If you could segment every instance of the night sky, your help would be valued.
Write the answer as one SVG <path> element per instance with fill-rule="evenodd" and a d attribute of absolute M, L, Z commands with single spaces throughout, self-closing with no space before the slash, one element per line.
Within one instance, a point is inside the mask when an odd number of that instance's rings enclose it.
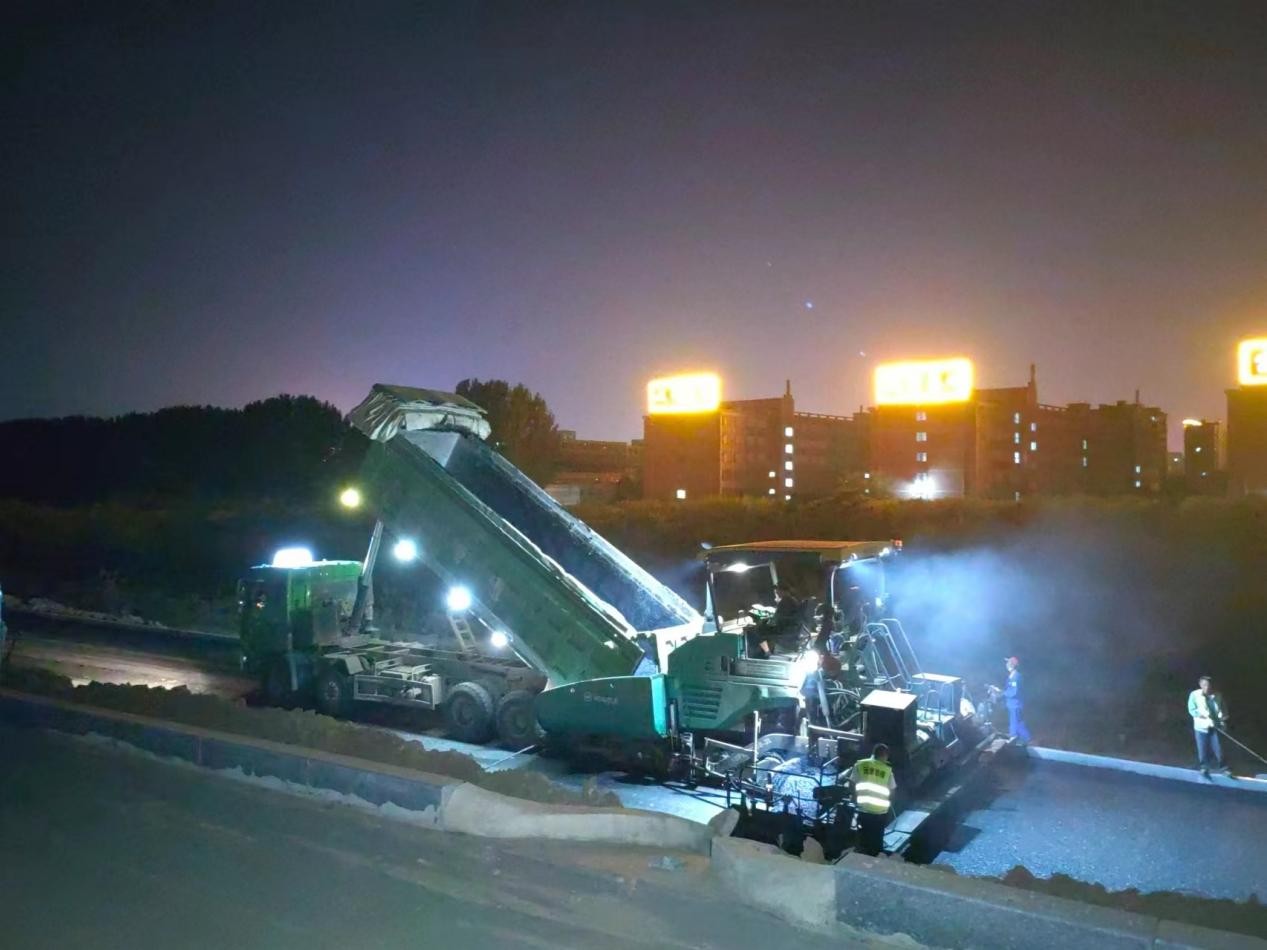
<path fill-rule="evenodd" d="M 645 378 L 673 369 L 718 368 L 731 398 L 777 395 L 791 376 L 800 409 L 847 414 L 867 399 L 874 360 L 940 354 L 974 356 L 980 385 L 1021 385 L 1035 360 L 1043 402 L 1132 398 L 1135 387 L 1173 416 L 1222 417 L 1237 337 L 1267 330 L 1267 4 L 1169 3 L 539 3 L 44 3 L 6 6 L 0 194 L 4 226 L 0 297 L 0 417 L 147 410 L 182 401 L 234 405 L 280 392 L 311 393 L 349 409 L 376 380 L 447 388 L 469 374 L 522 381 L 545 394 L 562 426 L 599 439 L 638 436 Z"/>

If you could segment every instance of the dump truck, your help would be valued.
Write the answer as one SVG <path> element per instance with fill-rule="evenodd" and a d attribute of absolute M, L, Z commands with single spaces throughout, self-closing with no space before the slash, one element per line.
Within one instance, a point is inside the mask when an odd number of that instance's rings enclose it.
<path fill-rule="evenodd" d="M 272 703 L 314 702 L 319 709 L 339 716 L 359 701 L 441 710 L 452 736 L 479 743 L 494 738 L 520 748 L 537 735 L 531 701 L 544 686 L 600 676 L 631 675 L 659 667 L 662 653 L 699 632 L 703 619 L 690 605 L 565 510 L 484 441 L 489 429 L 482 410 L 459 395 L 409 387 L 377 385 L 348 418 L 372 440 L 358 490 L 377 520 L 364 561 L 315 561 L 308 552 L 285 552 L 281 560 L 252 569 L 239 588 L 239 625 L 244 667 L 260 676 L 263 695 Z M 419 561 L 448 586 L 448 615 L 458 649 L 448 651 L 383 640 L 373 631 L 373 572 L 384 532 L 412 547 Z M 492 656 L 486 645 L 495 638 L 505 653 Z"/>

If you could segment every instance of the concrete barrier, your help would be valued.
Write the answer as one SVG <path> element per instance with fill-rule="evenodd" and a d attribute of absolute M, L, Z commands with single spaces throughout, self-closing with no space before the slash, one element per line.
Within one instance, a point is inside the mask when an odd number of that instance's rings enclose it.
<path fill-rule="evenodd" d="M 633 809 L 541 804 L 496 793 L 459 780 L 337 754 L 71 703 L 0 688 L 0 716 L 16 724 L 71 733 L 102 735 L 161 756 L 183 760 L 203 767 L 220 770 L 237 769 L 247 775 L 273 777 L 299 786 L 336 792 L 378 805 L 393 805 L 422 815 L 424 820 L 450 831 L 495 838 L 530 838 L 642 846 L 707 853 L 714 827 L 671 815 Z"/>
<path fill-rule="evenodd" d="M 995 882 L 967 878 L 887 858 L 870 858 L 850 853 L 834 867 L 837 917 L 842 924 L 878 934 L 901 933 L 932 946 L 1006 950 L 1079 947 L 1083 950 L 1118 950 L 1122 948 L 1267 948 L 1267 941 L 1023 890 Z"/>
<path fill-rule="evenodd" d="M 736 838 L 717 838 L 712 841 L 711 859 L 712 871 L 748 905 L 758 907 L 794 924 L 822 929 L 829 927 L 838 921 L 835 877 L 830 866 L 802 862 L 791 858 L 772 845 Z"/>
<path fill-rule="evenodd" d="M 669 814 L 632 809 L 543 804 L 507 796 L 469 784 L 446 788 L 440 812 L 440 826 L 446 830 L 498 838 L 535 838 L 596 843 L 614 843 L 707 853 L 713 832 L 709 826 Z"/>

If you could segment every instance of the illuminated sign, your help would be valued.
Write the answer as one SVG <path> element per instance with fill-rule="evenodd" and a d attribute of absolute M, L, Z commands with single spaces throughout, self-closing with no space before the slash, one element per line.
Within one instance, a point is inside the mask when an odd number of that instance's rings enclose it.
<path fill-rule="evenodd" d="M 1238 347 L 1238 380 L 1242 386 L 1252 386 L 1267 385 L 1267 337 L 1242 340 Z"/>
<path fill-rule="evenodd" d="M 716 373 L 695 373 L 653 379 L 647 385 L 647 410 L 649 414 L 672 414 L 710 412 L 718 409 L 721 401 L 721 379 Z"/>
<path fill-rule="evenodd" d="M 876 405 L 924 405 L 963 402 L 971 398 L 973 387 L 973 363 L 967 358 L 909 361 L 881 364 L 874 371 Z"/>

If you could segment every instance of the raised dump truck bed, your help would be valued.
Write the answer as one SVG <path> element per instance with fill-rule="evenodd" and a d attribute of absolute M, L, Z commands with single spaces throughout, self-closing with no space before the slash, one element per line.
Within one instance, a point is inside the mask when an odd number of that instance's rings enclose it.
<path fill-rule="evenodd" d="M 444 446 L 457 447 L 461 434 L 424 431 L 401 431 L 388 441 L 372 444 L 363 469 L 364 488 L 375 513 L 394 533 L 416 539 L 426 564 L 451 586 L 461 586 L 472 592 L 472 612 L 491 628 L 506 633 L 515 652 L 554 683 L 633 674 L 646 666 L 647 656 L 635 640 L 638 632 L 617 611 L 588 590 L 537 545 L 473 493 L 432 456 L 434 452 L 452 460 L 453 452 L 440 451 Z"/>

